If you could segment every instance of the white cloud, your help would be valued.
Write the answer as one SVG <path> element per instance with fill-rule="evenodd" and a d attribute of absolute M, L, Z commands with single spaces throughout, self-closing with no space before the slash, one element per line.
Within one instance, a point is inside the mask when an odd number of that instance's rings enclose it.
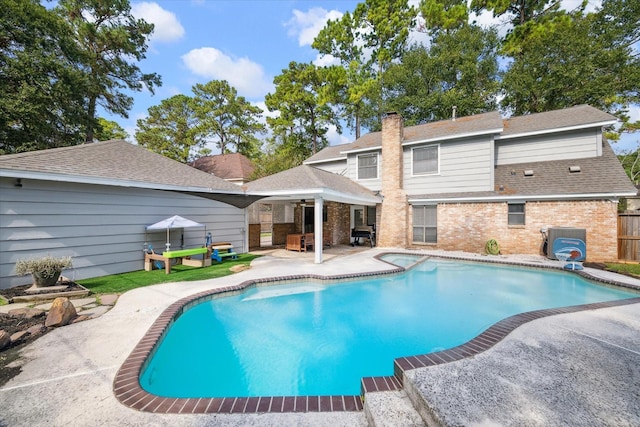
<path fill-rule="evenodd" d="M 151 42 L 172 42 L 180 39 L 185 35 L 185 30 L 174 13 L 164 9 L 156 3 L 152 2 L 141 2 L 132 4 L 131 12 L 136 18 L 143 19 L 148 22 L 154 24 L 154 31 L 151 37 Z"/>
<path fill-rule="evenodd" d="M 340 63 L 339 59 L 335 58 L 333 55 L 329 54 L 326 55 L 318 54 L 315 60 L 313 60 L 313 64 L 319 67 L 322 67 L 334 65 L 339 65 Z"/>
<path fill-rule="evenodd" d="M 199 76 L 217 80 L 225 80 L 238 91 L 241 96 L 252 98 L 263 96 L 272 89 L 272 84 L 267 81 L 262 66 L 246 58 L 235 58 L 227 55 L 217 49 L 210 47 L 202 47 L 204 48 L 194 49 L 181 57 L 185 66 L 193 73 Z"/>
<path fill-rule="evenodd" d="M 307 12 L 303 12 L 297 9 L 293 10 L 293 17 L 284 25 L 289 28 L 288 35 L 293 37 L 297 37 L 299 46 L 304 46 L 311 45 L 318 34 L 324 27 L 328 20 L 336 20 L 343 16 L 342 12 L 334 10 L 328 11 L 322 8 L 317 7 L 311 9 Z"/>
<path fill-rule="evenodd" d="M 332 146 L 337 145 L 353 142 L 354 138 L 350 135 L 345 135 L 337 133 L 337 129 L 334 125 L 330 125 L 326 135 L 330 145 Z"/>

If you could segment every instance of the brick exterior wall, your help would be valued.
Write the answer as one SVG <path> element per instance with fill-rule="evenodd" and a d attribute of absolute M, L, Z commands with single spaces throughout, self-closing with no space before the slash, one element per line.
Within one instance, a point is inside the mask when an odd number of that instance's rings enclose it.
<path fill-rule="evenodd" d="M 350 205 L 334 202 L 326 202 L 328 221 L 323 224 L 323 232 L 325 236 L 329 236 L 330 238 L 331 245 L 346 245 L 350 243 L 350 230 L 349 226 L 350 222 Z"/>
<path fill-rule="evenodd" d="M 324 201 L 323 205 L 327 208 L 327 221 L 323 223 L 323 240 L 331 245 L 345 245 L 350 243 L 350 205 L 336 202 Z M 300 233 L 302 228 L 301 215 L 302 215 L 299 203 L 294 209 L 294 231 L 289 231 L 289 233 Z M 313 203 L 307 200 L 307 207 L 313 207 Z"/>
<path fill-rule="evenodd" d="M 511 226 L 507 225 L 508 207 L 507 203 L 461 203 L 439 204 L 437 212 L 438 243 L 427 247 L 446 250 L 457 250 L 483 254 L 486 240 L 497 239 L 502 254 L 541 254 L 542 242 L 541 229 L 551 227 L 573 227 L 586 229 L 587 260 L 595 262 L 613 261 L 617 260 L 617 203 L 609 201 L 594 201 L 527 202 L 525 209 L 525 226 Z M 426 247 L 413 244 L 414 247 Z"/>
<path fill-rule="evenodd" d="M 403 184 L 402 144 L 403 136 L 403 121 L 400 115 L 393 113 L 383 118 L 382 127 L 382 144 L 381 177 L 383 201 L 381 211 L 381 216 L 377 233 L 377 245 L 381 247 L 407 247 L 408 207 L 405 193 L 402 188 Z"/>
<path fill-rule="evenodd" d="M 286 236 L 289 234 L 295 234 L 295 223 L 274 223 L 272 226 L 272 244 L 275 246 L 282 245 L 286 245 Z"/>
<path fill-rule="evenodd" d="M 260 246 L 260 236 L 261 228 L 260 224 L 249 224 L 249 249 L 253 249 L 261 247 Z"/>

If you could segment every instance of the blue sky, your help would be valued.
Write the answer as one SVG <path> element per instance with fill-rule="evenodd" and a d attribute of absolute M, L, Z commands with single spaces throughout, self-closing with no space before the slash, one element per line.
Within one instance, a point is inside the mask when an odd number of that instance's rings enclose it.
<path fill-rule="evenodd" d="M 150 41 L 146 59 L 139 64 L 142 72 L 156 72 L 162 76 L 163 84 L 153 96 L 147 92 L 132 93 L 135 102 L 128 119 L 102 114 L 108 119 L 118 122 L 129 134 L 133 142 L 137 119 L 146 117 L 148 108 L 176 94 L 192 95 L 191 87 L 197 83 L 205 83 L 211 80 L 226 80 L 247 100 L 263 108 L 265 95 L 274 90 L 273 78 L 281 73 L 291 61 L 322 63 L 323 59 L 310 46 L 315 36 L 328 19 L 336 19 L 346 11 L 353 11 L 359 1 L 327 0 L 162 0 L 138 2 L 131 0 L 132 14 L 155 24 L 155 31 Z M 632 135 L 613 145 L 616 151 L 638 148 L 640 135 Z M 354 136 L 345 128 L 342 136 L 330 129 L 329 138 L 332 145 L 351 142 Z M 492 21 L 491 16 L 482 16 L 478 21 L 488 23 Z M 635 108 L 631 113 L 636 120 L 640 115 L 640 108 Z M 567 4 L 576 3 L 580 0 L 565 0 Z M 415 33 L 414 40 L 422 36 Z"/>

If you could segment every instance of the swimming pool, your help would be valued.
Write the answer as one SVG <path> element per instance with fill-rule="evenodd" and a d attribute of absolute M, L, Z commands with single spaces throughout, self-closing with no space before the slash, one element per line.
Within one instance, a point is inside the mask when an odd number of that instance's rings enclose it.
<path fill-rule="evenodd" d="M 187 397 L 341 395 L 359 394 L 361 377 L 392 375 L 394 358 L 431 352 L 454 347 L 471 339 L 493 324 L 511 315 L 527 311 L 636 297 L 637 293 L 591 283 L 572 273 L 453 261 L 429 259 L 402 274 L 332 283 L 305 281 L 283 285 L 257 287 L 233 296 L 211 299 L 185 310 L 171 326 L 144 367 L 140 380 L 143 389 L 158 396 Z M 392 261 L 401 265 L 412 265 L 416 259 L 400 258 Z"/>

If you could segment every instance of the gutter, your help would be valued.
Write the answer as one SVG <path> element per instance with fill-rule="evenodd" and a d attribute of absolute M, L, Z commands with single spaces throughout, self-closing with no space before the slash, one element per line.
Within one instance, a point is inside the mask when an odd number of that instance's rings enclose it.
<path fill-rule="evenodd" d="M 109 178 L 94 177 L 71 175 L 11 170 L 0 170 L 0 177 L 40 180 L 47 181 L 103 185 L 121 187 L 137 188 L 184 192 L 229 194 L 240 195 L 245 195 L 246 193 L 240 189 L 236 190 L 209 188 L 211 187 L 204 187 L 184 186 L 167 184 L 143 182 L 130 180 L 118 180 Z"/>
<path fill-rule="evenodd" d="M 541 201 L 588 200 L 598 200 L 605 199 L 616 200 L 623 197 L 634 197 L 637 193 L 630 192 L 626 193 L 600 193 L 582 194 L 560 195 L 520 195 L 508 196 L 466 197 L 440 198 L 436 197 L 422 198 L 408 198 L 408 203 L 413 204 L 452 203 L 494 202 L 514 202 Z"/>

